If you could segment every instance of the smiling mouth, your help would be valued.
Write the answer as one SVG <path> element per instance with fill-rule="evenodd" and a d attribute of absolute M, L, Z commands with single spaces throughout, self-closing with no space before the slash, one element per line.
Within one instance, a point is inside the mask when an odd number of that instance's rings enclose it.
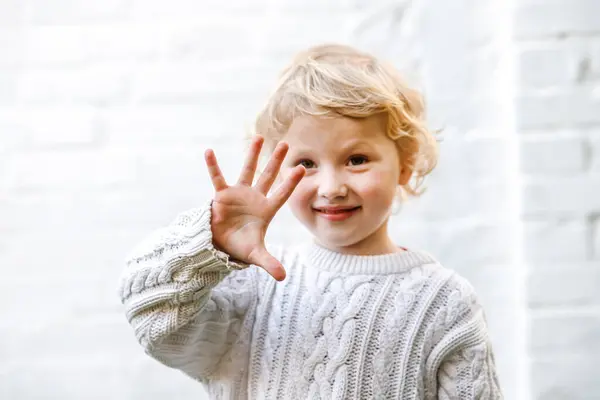
<path fill-rule="evenodd" d="M 316 215 L 332 223 L 339 223 L 348 219 L 355 215 L 362 207 L 358 206 L 359 207 L 345 208 L 315 209 Z"/>
<path fill-rule="evenodd" d="M 357 210 L 362 207 L 358 206 L 357 207 L 345 208 L 328 209 L 322 208 L 314 208 L 314 210 L 320 213 L 327 214 L 335 215 L 336 214 L 342 214 L 350 212 Z"/>

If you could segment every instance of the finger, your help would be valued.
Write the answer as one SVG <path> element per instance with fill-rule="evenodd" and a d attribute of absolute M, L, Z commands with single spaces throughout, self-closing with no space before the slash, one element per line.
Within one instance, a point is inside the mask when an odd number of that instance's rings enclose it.
<path fill-rule="evenodd" d="M 262 268 L 269 273 L 272 277 L 278 281 L 282 281 L 286 277 L 286 272 L 282 264 L 274 257 L 263 247 L 258 248 L 250 254 L 249 259 L 250 262 Z"/>
<path fill-rule="evenodd" d="M 306 171 L 304 167 L 299 165 L 293 169 L 288 177 L 277 189 L 270 198 L 270 201 L 274 212 L 280 209 L 283 205 L 288 199 L 303 177 Z"/>
<path fill-rule="evenodd" d="M 205 160 L 208 170 L 213 186 L 217 192 L 226 189 L 228 186 L 218 165 L 216 157 L 214 153 L 211 149 L 207 149 L 205 153 Z"/>
<path fill-rule="evenodd" d="M 269 192 L 280 170 L 282 164 L 288 151 L 289 147 L 285 142 L 280 142 L 276 147 L 265 169 L 261 175 L 256 185 L 257 190 L 265 195 Z"/>
<path fill-rule="evenodd" d="M 258 135 L 253 138 L 251 143 L 250 148 L 247 155 L 243 169 L 238 180 L 238 184 L 242 185 L 251 186 L 254 178 L 258 162 L 260 151 L 264 141 L 263 137 Z"/>

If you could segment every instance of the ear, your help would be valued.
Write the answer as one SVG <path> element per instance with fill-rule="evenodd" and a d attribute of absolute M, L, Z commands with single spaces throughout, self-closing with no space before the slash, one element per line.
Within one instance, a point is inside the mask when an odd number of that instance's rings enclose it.
<path fill-rule="evenodd" d="M 406 166 L 402 166 L 400 170 L 399 181 L 398 179 L 398 184 L 402 186 L 407 184 L 409 181 L 412 175 L 413 171 L 412 169 Z"/>

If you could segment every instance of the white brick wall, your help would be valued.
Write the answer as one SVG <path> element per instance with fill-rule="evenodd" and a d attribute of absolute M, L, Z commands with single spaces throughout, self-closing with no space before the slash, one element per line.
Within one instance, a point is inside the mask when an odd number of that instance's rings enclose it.
<path fill-rule="evenodd" d="M 600 352 L 600 321 L 598 288 L 600 284 L 600 253 L 598 249 L 598 216 L 600 212 L 600 171 L 598 167 L 598 127 L 600 123 L 598 52 L 600 44 L 600 2 L 593 0 L 556 0 L 548 1 L 518 0 L 515 12 L 515 43 L 518 48 L 518 78 L 516 110 L 517 126 L 521 139 L 521 169 L 524 184 L 523 197 L 524 242 L 523 257 L 527 265 L 527 297 L 529 308 L 528 352 L 531 360 L 531 395 L 536 399 L 600 399 L 600 388 L 597 371 Z"/>
<path fill-rule="evenodd" d="M 168 223 L 178 211 L 197 205 L 211 194 L 201 155 L 207 146 L 214 147 L 228 177 L 234 177 L 239 167 L 243 135 L 280 68 L 299 48 L 325 41 L 341 41 L 361 46 L 394 61 L 425 89 L 433 125 L 445 128 L 440 164 L 423 198 L 409 203 L 393 221 L 391 231 L 398 243 L 427 249 L 473 282 L 486 306 L 506 399 L 594 399 L 600 397 L 596 373 L 600 349 L 599 298 L 600 270 L 600 105 L 598 91 L 600 68 L 599 2 L 592 0 L 516 0 L 514 9 L 502 0 L 327 1 L 107 0 L 34 1 L 4 0 L 0 2 L 0 262 L 4 278 L 0 282 L 0 399 L 122 399 L 203 398 L 199 385 L 177 372 L 166 369 L 143 355 L 126 323 L 114 291 L 126 251 L 151 229 Z M 270 235 L 287 243 L 298 238 L 282 228 L 293 220 L 288 210 L 281 212 Z"/>

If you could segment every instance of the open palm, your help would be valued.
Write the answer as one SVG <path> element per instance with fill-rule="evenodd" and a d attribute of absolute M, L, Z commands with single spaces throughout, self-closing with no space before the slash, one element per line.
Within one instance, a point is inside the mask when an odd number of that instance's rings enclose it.
<path fill-rule="evenodd" d="M 267 196 L 278 174 L 288 149 L 288 145 L 282 141 L 277 145 L 264 171 L 260 176 L 256 184 L 252 186 L 263 141 L 262 136 L 256 136 L 252 141 L 246 161 L 237 183 L 231 187 L 227 184 L 218 165 L 214 152 L 210 149 L 206 151 L 205 158 L 211 180 L 216 192 L 212 204 L 212 215 L 211 226 L 214 245 L 235 259 L 262 267 L 277 280 L 285 279 L 285 271 L 281 263 L 266 250 L 264 239 L 270 222 L 292 193 L 306 172 L 302 166 L 296 166 L 271 196 Z"/>

